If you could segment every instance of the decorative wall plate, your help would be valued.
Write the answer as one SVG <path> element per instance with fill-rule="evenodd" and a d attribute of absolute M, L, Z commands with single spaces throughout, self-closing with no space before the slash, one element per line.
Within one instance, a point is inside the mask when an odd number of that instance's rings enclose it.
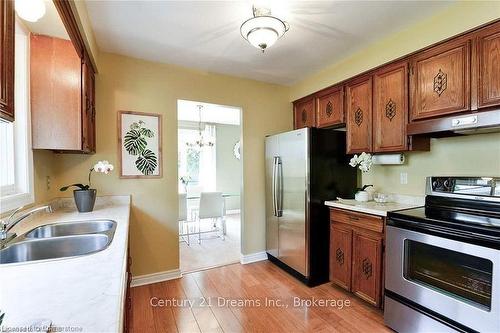
<path fill-rule="evenodd" d="M 239 140 L 234 144 L 233 151 L 233 155 L 234 155 L 236 159 L 240 160 L 241 158 L 241 144 Z"/>

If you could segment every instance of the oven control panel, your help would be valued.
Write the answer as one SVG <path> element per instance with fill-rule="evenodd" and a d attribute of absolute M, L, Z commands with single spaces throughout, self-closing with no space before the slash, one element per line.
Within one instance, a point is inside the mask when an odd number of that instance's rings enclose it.
<path fill-rule="evenodd" d="M 427 177 L 427 194 L 440 194 L 438 193 L 471 196 L 500 197 L 500 178 L 490 177 Z"/>

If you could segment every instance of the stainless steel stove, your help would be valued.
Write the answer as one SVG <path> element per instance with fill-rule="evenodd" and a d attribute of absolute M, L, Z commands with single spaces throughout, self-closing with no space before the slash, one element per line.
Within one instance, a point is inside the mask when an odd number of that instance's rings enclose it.
<path fill-rule="evenodd" d="M 500 332 L 500 178 L 488 177 L 427 177 L 427 183 L 425 207 L 392 212 L 388 214 L 386 245 L 385 303 L 384 315 L 385 323 L 398 332 Z"/>

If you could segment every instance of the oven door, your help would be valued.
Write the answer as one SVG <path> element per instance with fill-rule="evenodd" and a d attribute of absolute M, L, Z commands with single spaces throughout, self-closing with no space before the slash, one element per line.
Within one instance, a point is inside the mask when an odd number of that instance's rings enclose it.
<path fill-rule="evenodd" d="M 425 233 L 387 225 L 386 234 L 386 275 L 385 288 L 403 297 L 439 314 L 474 330 L 485 332 L 500 332 L 500 300 L 499 296 L 500 258 L 500 251 L 490 248 L 459 241 Z"/>

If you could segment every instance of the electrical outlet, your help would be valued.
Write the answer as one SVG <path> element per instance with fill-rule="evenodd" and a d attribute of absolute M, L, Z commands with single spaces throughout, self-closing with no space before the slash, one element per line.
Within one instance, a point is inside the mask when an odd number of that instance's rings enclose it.
<path fill-rule="evenodd" d="M 404 185 L 408 184 L 408 173 L 404 172 L 403 172 L 401 173 L 400 174 L 400 183 Z"/>

